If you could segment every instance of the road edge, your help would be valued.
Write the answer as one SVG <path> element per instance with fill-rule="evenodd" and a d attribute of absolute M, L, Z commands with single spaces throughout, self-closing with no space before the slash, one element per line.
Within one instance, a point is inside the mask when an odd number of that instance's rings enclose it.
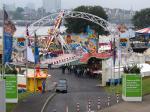
<path fill-rule="evenodd" d="M 57 93 L 52 93 L 54 94 L 50 95 L 44 104 L 40 112 L 44 112 L 45 108 L 49 102 L 49 101 L 53 100 L 52 99 L 56 94 Z"/>

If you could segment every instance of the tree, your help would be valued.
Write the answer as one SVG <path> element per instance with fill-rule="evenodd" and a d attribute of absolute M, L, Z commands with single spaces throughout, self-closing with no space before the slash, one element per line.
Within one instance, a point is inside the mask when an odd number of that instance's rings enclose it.
<path fill-rule="evenodd" d="M 20 7 L 18 7 L 14 13 L 13 15 L 13 19 L 24 19 L 24 14 L 23 16 L 24 9 Z"/>
<path fill-rule="evenodd" d="M 136 28 L 140 28 L 149 27 L 150 25 L 150 8 L 147 8 L 145 9 L 140 10 L 142 11 L 136 12 L 137 13 L 133 16 L 132 21 L 133 23 Z"/>
<path fill-rule="evenodd" d="M 89 24 L 90 27 L 91 28 L 100 34 L 104 34 L 105 33 L 103 29 L 103 28 L 96 24 L 90 21 L 84 19 L 78 18 L 66 18 L 65 21 L 65 25 L 67 28 L 67 32 L 70 33 L 77 33 L 86 32 L 86 29 Z M 105 12 L 102 7 L 98 6 L 80 6 L 76 8 L 75 7 L 74 11 L 84 12 L 92 14 L 102 18 L 106 20 L 107 20 L 108 17 L 107 16 Z"/>

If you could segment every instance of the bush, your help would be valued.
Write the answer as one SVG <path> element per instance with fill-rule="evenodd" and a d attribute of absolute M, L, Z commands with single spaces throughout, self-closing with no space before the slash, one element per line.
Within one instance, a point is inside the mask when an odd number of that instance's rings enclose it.
<path fill-rule="evenodd" d="M 138 64 L 135 64 L 131 66 L 125 66 L 124 69 L 124 73 L 131 73 L 140 74 L 141 68 L 136 65 Z"/>

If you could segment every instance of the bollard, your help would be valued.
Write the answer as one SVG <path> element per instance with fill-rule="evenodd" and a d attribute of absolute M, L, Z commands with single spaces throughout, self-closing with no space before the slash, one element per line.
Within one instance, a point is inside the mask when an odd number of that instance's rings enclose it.
<path fill-rule="evenodd" d="M 88 112 L 91 112 L 91 102 L 92 101 L 88 100 Z"/>
<path fill-rule="evenodd" d="M 107 100 L 107 105 L 110 106 L 110 97 L 108 95 Z"/>
<path fill-rule="evenodd" d="M 77 112 L 80 112 L 80 104 L 78 103 L 76 104 Z"/>
<path fill-rule="evenodd" d="M 100 97 L 98 97 L 97 108 L 99 111 L 101 108 L 101 106 Z"/>
<path fill-rule="evenodd" d="M 119 93 L 116 94 L 117 102 L 118 104 L 119 102 Z"/>
<path fill-rule="evenodd" d="M 68 112 L 68 106 L 66 106 L 66 112 Z"/>

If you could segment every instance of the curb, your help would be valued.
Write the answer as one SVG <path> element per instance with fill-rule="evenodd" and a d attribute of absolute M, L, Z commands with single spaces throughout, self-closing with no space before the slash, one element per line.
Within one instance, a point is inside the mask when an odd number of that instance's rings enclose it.
<path fill-rule="evenodd" d="M 53 93 L 52 95 L 48 97 L 48 98 L 44 104 L 40 112 L 44 112 L 45 108 L 49 102 L 49 101 L 53 100 L 52 99 L 56 94 L 57 93 Z"/>

